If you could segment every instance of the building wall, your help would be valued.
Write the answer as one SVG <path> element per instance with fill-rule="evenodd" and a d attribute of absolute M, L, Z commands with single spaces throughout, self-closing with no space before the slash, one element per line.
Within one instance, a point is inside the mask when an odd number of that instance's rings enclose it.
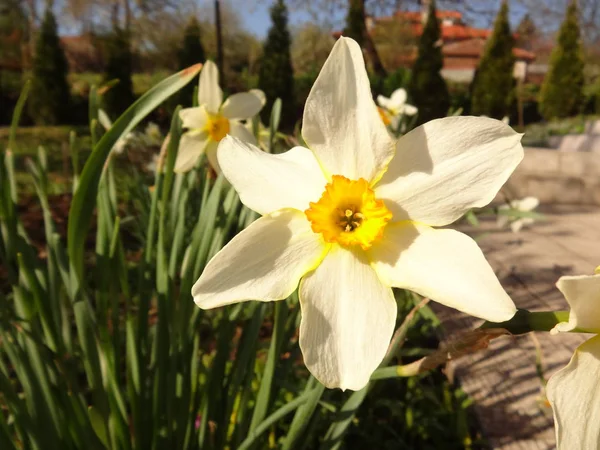
<path fill-rule="evenodd" d="M 600 205 L 600 153 L 586 152 L 565 152 L 551 149 L 533 148 L 525 148 L 525 157 L 503 189 L 511 198 L 521 198 L 527 196 L 535 196 L 543 203 L 568 204 L 585 204 Z"/>

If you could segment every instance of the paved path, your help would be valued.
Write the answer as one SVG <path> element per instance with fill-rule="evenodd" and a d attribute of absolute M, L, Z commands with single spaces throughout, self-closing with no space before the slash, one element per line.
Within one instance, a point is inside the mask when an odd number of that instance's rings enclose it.
<path fill-rule="evenodd" d="M 546 379 L 569 361 L 574 349 L 590 336 L 582 334 L 553 336 L 548 333 L 532 333 L 517 337 L 501 337 L 491 343 L 489 350 L 466 356 L 452 363 L 452 369 L 464 389 L 475 401 L 477 414 L 485 436 L 493 449 L 512 450 L 549 450 L 555 448 L 552 412 L 543 394 L 542 383 L 536 369 L 536 354 L 540 354 L 543 375 Z M 498 231 L 493 221 L 484 221 L 479 229 L 463 229 L 476 238 L 480 234 L 479 243 L 503 285 L 518 307 L 530 310 L 566 310 L 568 305 L 554 284 L 562 274 L 591 274 L 600 263 L 600 207 L 555 206 L 541 210 L 548 219 L 516 234 L 506 230 Z M 478 325 L 481 321 L 445 307 L 435 306 L 447 335 Z"/>

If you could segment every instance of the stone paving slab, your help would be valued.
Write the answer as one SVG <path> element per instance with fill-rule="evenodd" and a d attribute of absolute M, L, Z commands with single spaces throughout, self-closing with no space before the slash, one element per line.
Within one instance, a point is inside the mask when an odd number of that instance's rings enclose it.
<path fill-rule="evenodd" d="M 503 337 L 493 340 L 488 350 L 463 357 L 453 362 L 451 369 L 464 389 L 475 401 L 475 409 L 484 434 L 492 449 L 513 450 L 549 450 L 555 448 L 552 410 L 545 399 L 542 382 L 536 369 L 536 347 L 540 350 L 542 371 L 545 379 L 568 363 L 575 348 L 590 336 L 583 334 L 570 334 L 553 336 L 548 333 L 532 333 L 516 337 Z M 483 221 L 479 228 L 465 228 L 461 230 L 475 237 L 505 288 L 518 307 L 534 311 L 567 309 L 567 303 L 554 285 L 561 275 L 591 274 L 600 263 L 600 207 L 570 206 L 562 205 L 539 209 L 548 219 L 516 234 L 508 230 L 498 230 L 494 221 Z M 481 321 L 451 309 L 435 304 L 434 308 L 442 321 L 446 336 L 478 326 Z"/>

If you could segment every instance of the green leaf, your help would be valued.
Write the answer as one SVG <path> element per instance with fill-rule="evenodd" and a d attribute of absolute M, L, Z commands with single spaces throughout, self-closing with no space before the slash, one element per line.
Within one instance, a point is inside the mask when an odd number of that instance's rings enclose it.
<path fill-rule="evenodd" d="M 201 66 L 196 65 L 182 71 L 164 80 L 146 93 L 124 112 L 97 144 L 85 165 L 80 178 L 78 187 L 73 199 L 69 213 L 68 235 L 68 252 L 75 272 L 78 278 L 83 278 L 83 260 L 86 237 L 91 221 L 100 179 L 106 161 L 113 147 L 120 137 L 128 133 L 145 117 L 165 100 L 192 80 L 200 70 Z"/>

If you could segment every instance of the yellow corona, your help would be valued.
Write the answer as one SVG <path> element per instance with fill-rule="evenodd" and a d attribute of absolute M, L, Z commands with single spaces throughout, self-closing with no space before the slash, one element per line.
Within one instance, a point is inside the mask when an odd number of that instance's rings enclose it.
<path fill-rule="evenodd" d="M 209 115 L 208 124 L 207 122 L 206 129 L 212 141 L 220 142 L 230 131 L 230 124 L 228 119 L 221 115 Z"/>
<path fill-rule="evenodd" d="M 311 202 L 310 207 L 305 213 L 315 233 L 321 233 L 325 241 L 331 243 L 338 243 L 344 246 L 353 246 L 358 245 L 365 250 L 371 247 L 374 242 L 380 238 L 387 223 L 393 216 L 382 201 L 376 199 L 373 191 L 365 179 L 351 180 L 341 175 L 334 175 L 331 182 L 326 185 L 325 190 L 319 201 L 315 203 Z"/>

